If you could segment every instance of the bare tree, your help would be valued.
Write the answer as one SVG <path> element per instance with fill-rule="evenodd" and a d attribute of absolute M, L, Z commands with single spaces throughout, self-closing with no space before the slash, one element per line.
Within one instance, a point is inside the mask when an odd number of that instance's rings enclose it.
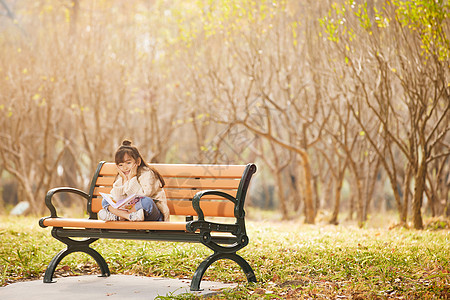
<path fill-rule="evenodd" d="M 368 139 L 379 156 L 389 177 L 403 224 L 406 220 L 406 209 L 400 199 L 397 189 L 396 159 L 391 145 L 395 144 L 405 157 L 414 175 L 413 212 L 414 228 L 423 228 L 421 215 L 422 199 L 425 189 L 427 166 L 429 162 L 435 159 L 431 154 L 433 149 L 446 135 L 449 128 L 442 123 L 449 111 L 448 90 L 442 78 L 447 71 L 443 67 L 442 57 L 424 55 L 420 50 L 423 40 L 417 37 L 418 31 L 414 30 L 408 31 L 404 25 L 413 22 L 412 15 L 418 11 L 410 11 L 401 4 L 396 3 L 382 13 L 376 11 L 376 19 L 372 22 L 366 5 L 361 4 L 353 15 L 347 14 L 345 8 L 352 13 L 353 7 L 341 6 L 336 8 L 338 23 L 345 17 L 346 29 L 342 30 L 332 21 L 327 21 L 327 29 L 330 39 L 335 41 L 335 45 L 345 60 L 356 80 L 358 89 L 356 95 L 364 99 L 365 103 L 349 103 L 353 113 L 364 132 L 368 132 L 366 122 L 361 116 L 361 112 L 367 107 L 378 120 L 385 141 L 380 148 L 373 135 L 367 135 Z M 391 88 L 397 84 L 397 89 L 405 96 L 399 96 L 403 101 L 402 109 L 404 113 L 399 112 L 399 105 L 394 100 Z M 437 44 L 448 44 L 447 38 L 442 35 L 442 22 L 432 23 L 439 35 Z M 412 23 L 411 28 L 424 26 L 438 15 L 427 15 L 421 24 Z M 366 79 L 371 76 L 370 66 L 379 74 L 378 80 L 372 82 Z M 357 31 L 364 40 L 357 45 L 352 42 Z M 385 39 L 386 31 L 390 33 L 389 37 L 394 40 L 394 48 Z M 400 11 L 404 13 L 402 19 L 394 17 Z M 431 12 L 436 8 L 429 4 Z M 408 184 L 409 179 L 405 179 L 405 188 Z M 399 128 L 408 128 L 406 133 Z M 344 44 L 338 42 L 339 38 L 343 40 Z M 369 53 L 369 58 L 362 53 Z M 434 88 L 429 90 L 430 84 Z"/>

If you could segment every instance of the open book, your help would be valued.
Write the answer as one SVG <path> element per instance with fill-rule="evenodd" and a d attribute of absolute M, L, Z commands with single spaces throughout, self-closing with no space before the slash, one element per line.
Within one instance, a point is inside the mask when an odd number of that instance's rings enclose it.
<path fill-rule="evenodd" d="M 128 196 L 127 198 L 116 201 L 113 200 L 110 194 L 108 194 L 100 192 L 101 195 L 112 207 L 124 210 L 129 210 L 138 202 L 140 197 L 135 194 Z"/>

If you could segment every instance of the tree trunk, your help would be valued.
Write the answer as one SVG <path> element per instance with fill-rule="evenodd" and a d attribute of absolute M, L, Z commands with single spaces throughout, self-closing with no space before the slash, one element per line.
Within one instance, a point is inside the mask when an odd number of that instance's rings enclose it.
<path fill-rule="evenodd" d="M 373 202 L 372 202 L 376 184 L 377 184 L 377 176 L 379 169 L 379 168 L 381 161 L 380 157 L 378 157 L 377 159 L 376 157 L 376 162 L 374 167 L 370 167 L 370 162 L 369 165 L 369 169 L 367 172 L 368 179 L 366 183 L 366 199 L 364 209 L 364 215 L 363 219 L 365 223 L 366 222 L 368 218 L 368 214 L 370 207 Z M 370 171 L 372 171 L 372 176 L 370 176 Z"/>
<path fill-rule="evenodd" d="M 290 168 L 294 168 L 289 170 L 290 184 L 289 192 L 290 196 L 290 202 L 293 208 L 294 213 L 299 211 L 302 200 L 302 191 L 301 186 L 297 184 L 298 182 L 298 171 L 297 164 L 296 160 L 294 160 L 295 164 Z"/>
<path fill-rule="evenodd" d="M 445 199 L 446 206 L 445 209 L 445 215 L 446 217 L 450 217 L 450 203 L 448 195 L 449 190 L 448 185 L 444 190 L 445 193 L 444 194 L 446 198 Z"/>
<path fill-rule="evenodd" d="M 312 179 L 312 175 L 311 168 L 308 155 L 306 153 L 302 153 L 303 166 L 305 185 L 304 184 L 305 190 L 304 188 L 305 216 L 305 223 L 310 224 L 315 224 L 314 207 L 313 196 Z"/>
<path fill-rule="evenodd" d="M 396 178 L 394 178 L 390 180 L 391 188 L 394 196 L 395 202 L 397 206 L 397 209 L 400 215 L 400 221 L 402 225 L 406 224 L 406 216 L 403 215 L 408 212 L 405 211 L 405 204 L 403 203 L 402 202 L 397 186 L 395 179 Z"/>
<path fill-rule="evenodd" d="M 79 0 L 73 0 L 72 3 L 73 4 L 72 9 L 70 23 L 70 33 L 73 37 L 74 36 L 76 35 L 78 18 L 79 10 Z"/>
<path fill-rule="evenodd" d="M 276 189 L 280 204 L 281 208 L 282 216 L 283 220 L 287 220 L 289 216 L 289 215 L 286 203 L 286 199 L 284 193 L 284 188 L 283 190 L 284 184 L 282 178 L 281 171 L 277 170 L 275 175 L 276 179 Z"/>
<path fill-rule="evenodd" d="M 333 212 L 330 220 L 329 223 L 334 225 L 338 225 L 338 216 L 340 208 L 341 191 L 344 177 L 343 174 L 339 176 L 339 177 L 335 182 L 335 190 L 334 195 L 335 199 Z"/>
<path fill-rule="evenodd" d="M 447 166 L 447 176 L 444 176 L 442 184 L 442 188 L 443 200 L 445 204 L 445 209 L 444 207 L 445 213 L 443 214 L 447 217 L 450 217 L 450 203 L 449 199 L 450 181 L 450 168 L 448 164 Z M 445 177 L 447 177 L 447 181 L 446 179 Z"/>
<path fill-rule="evenodd" d="M 355 175 L 356 179 L 357 193 L 357 200 L 356 204 L 357 214 L 358 225 L 361 229 L 363 227 L 364 223 L 363 205 L 362 188 L 361 180 Z"/>
<path fill-rule="evenodd" d="M 431 215 L 433 218 L 437 216 L 436 207 L 436 197 L 434 192 L 431 187 L 428 191 L 426 187 L 425 190 L 428 199 L 428 203 L 431 213 Z"/>
<path fill-rule="evenodd" d="M 358 225 L 360 228 L 362 227 L 364 222 L 363 217 L 363 200 L 362 185 L 360 177 L 358 173 L 358 169 L 356 164 L 355 161 L 354 161 L 350 159 L 350 163 L 351 169 L 353 173 L 354 179 L 354 186 L 355 184 L 357 194 L 356 195 L 356 208 Z"/>
<path fill-rule="evenodd" d="M 354 210 L 354 199 L 355 197 L 354 192 L 351 192 L 349 199 L 349 214 L 347 219 L 351 221 L 353 220 Z"/>
<path fill-rule="evenodd" d="M 319 176 L 313 176 L 312 181 L 313 179 L 314 203 L 314 218 L 316 217 L 318 212 L 320 208 L 320 201 L 318 185 L 318 181 L 317 177 Z"/>
<path fill-rule="evenodd" d="M 426 158 L 423 154 L 422 160 L 416 173 L 415 178 L 415 183 L 412 207 L 413 209 L 413 225 L 415 229 L 423 229 L 423 223 L 421 211 L 422 204 L 423 200 L 423 196 L 425 188 L 426 176 Z"/>
<path fill-rule="evenodd" d="M 407 224 L 408 211 L 409 201 L 410 190 L 409 189 L 411 179 L 412 171 L 411 165 L 412 164 L 408 163 L 405 176 L 403 188 L 403 206 L 401 211 L 399 211 L 400 213 L 400 221 L 403 226 L 406 226 Z"/>

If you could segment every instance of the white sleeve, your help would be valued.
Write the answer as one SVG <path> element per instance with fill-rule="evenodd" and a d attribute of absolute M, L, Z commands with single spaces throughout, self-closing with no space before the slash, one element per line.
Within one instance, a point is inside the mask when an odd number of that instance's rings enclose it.
<path fill-rule="evenodd" d="M 119 200 L 125 198 L 126 196 L 124 192 L 124 184 L 122 183 L 122 179 L 119 175 L 118 177 L 114 183 L 113 182 L 113 187 L 110 192 L 111 196 L 112 196 L 113 200 Z"/>
<path fill-rule="evenodd" d="M 147 196 L 144 192 L 144 191 L 137 177 L 138 176 L 135 176 L 125 183 L 125 185 L 124 190 L 127 196 L 134 194 L 141 196 Z"/>
<path fill-rule="evenodd" d="M 149 170 L 148 171 L 142 172 L 141 176 L 137 179 L 142 190 L 141 189 L 142 194 L 140 195 L 147 196 L 153 198 L 156 194 L 161 188 L 161 184 L 159 180 L 156 176 L 153 171 Z"/>
<path fill-rule="evenodd" d="M 114 182 L 113 187 L 110 192 L 114 200 L 120 200 L 134 194 L 141 196 L 148 196 L 146 195 L 144 190 L 136 176 L 131 179 L 131 180 L 127 181 L 124 183 L 122 182 L 122 178 L 120 177 Z"/>

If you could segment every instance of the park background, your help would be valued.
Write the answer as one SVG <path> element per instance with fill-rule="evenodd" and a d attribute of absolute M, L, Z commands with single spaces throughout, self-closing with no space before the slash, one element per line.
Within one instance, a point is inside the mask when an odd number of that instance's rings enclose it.
<path fill-rule="evenodd" d="M 112 160 L 114 151 L 124 138 L 132 139 L 150 163 L 258 164 L 246 207 L 250 244 L 241 254 L 255 269 L 258 285 L 244 285 L 220 297 L 228 298 L 415 299 L 449 299 L 449 211 L 450 164 L 449 1 L 342 1 L 182 0 L 164 1 L 0 0 L 0 285 L 41 277 L 52 256 L 64 247 L 36 224 L 39 217 L 50 214 L 43 203 L 46 191 L 55 186 L 72 186 L 86 191 L 98 161 Z M 97 245 L 115 273 L 188 278 L 208 251 L 191 245 L 107 240 Z M 57 274 L 62 276 L 98 273 L 98 268 L 88 258 L 69 256 Z M 207 279 L 244 283 L 244 275 L 232 265 L 216 264 L 206 275 Z M 59 209 L 66 216 L 82 215 L 86 204 L 79 199 L 60 198 Z M 31 204 L 26 217 L 7 216 L 20 201 Z"/>
<path fill-rule="evenodd" d="M 7 212 L 21 200 L 30 203 L 28 214 L 43 215 L 46 210 L 43 199 L 47 189 L 57 186 L 71 186 L 86 190 L 96 165 L 101 160 L 112 160 L 113 153 L 123 138 L 133 139 L 149 162 L 160 163 L 188 163 L 237 164 L 255 162 L 260 171 L 254 180 L 248 207 L 279 211 L 281 219 L 301 219 L 310 224 L 321 221 L 333 224 L 350 219 L 362 227 L 370 217 L 378 214 L 389 215 L 387 223 L 423 228 L 423 217 L 441 218 L 450 216 L 449 109 L 450 104 L 449 61 L 449 1 L 219 1 L 7 1 L 0 2 L 0 207 Z M 62 199 L 64 205 L 84 206 L 80 200 Z"/>

